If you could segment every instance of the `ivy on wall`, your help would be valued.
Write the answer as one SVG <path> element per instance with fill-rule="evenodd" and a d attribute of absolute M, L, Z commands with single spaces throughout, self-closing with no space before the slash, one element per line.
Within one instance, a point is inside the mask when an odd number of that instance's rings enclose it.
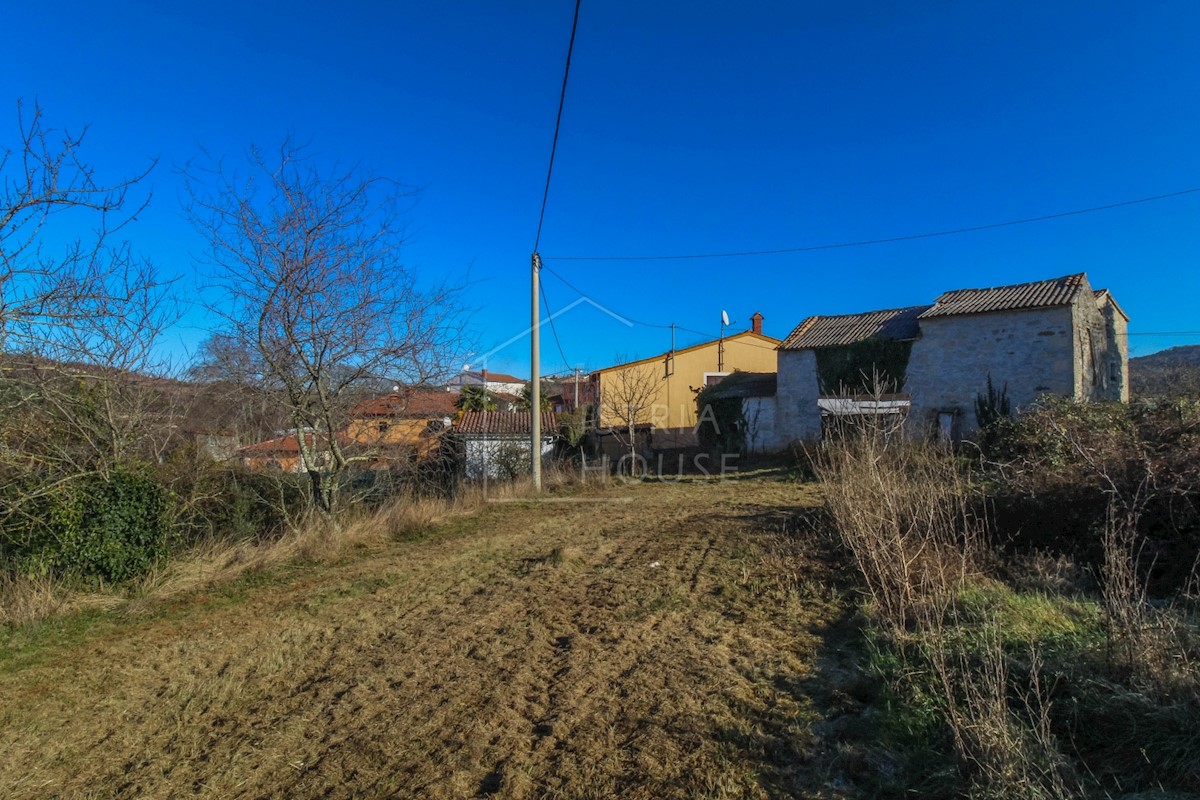
<path fill-rule="evenodd" d="M 912 340 L 900 341 L 881 339 L 873 339 L 844 345 L 820 348 L 815 350 L 819 388 L 822 394 L 868 394 L 874 392 L 877 379 L 883 392 L 899 392 L 905 384 L 907 368 L 912 348 Z"/>
<path fill-rule="evenodd" d="M 699 442 L 702 447 L 720 452 L 740 452 L 744 449 L 746 434 L 746 422 L 743 411 L 743 399 L 739 396 L 721 396 L 717 384 L 700 390 L 697 396 L 698 424 L 696 430 Z"/>

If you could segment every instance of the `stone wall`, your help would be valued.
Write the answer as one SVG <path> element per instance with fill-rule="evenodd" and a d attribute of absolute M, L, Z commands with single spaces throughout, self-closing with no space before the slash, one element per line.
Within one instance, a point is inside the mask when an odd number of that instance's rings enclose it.
<path fill-rule="evenodd" d="M 989 374 L 996 389 L 1005 388 L 1014 409 L 1027 406 L 1044 394 L 1074 396 L 1079 379 L 1074 354 L 1077 335 L 1071 307 L 1062 307 L 930 318 L 921 322 L 921 336 L 913 345 L 905 389 L 911 396 L 910 429 L 932 429 L 939 424 L 940 414 L 952 415 L 955 439 L 977 430 L 974 408 L 976 397 L 986 390 Z"/>
<path fill-rule="evenodd" d="M 1075 370 L 1076 386 L 1075 398 L 1082 401 L 1129 401 L 1128 375 L 1128 324 L 1123 314 L 1107 298 L 1100 306 L 1081 295 L 1074 309 L 1076 348 Z"/>
<path fill-rule="evenodd" d="M 1130 401 L 1128 322 L 1123 313 L 1109 301 L 1100 309 L 1106 323 L 1108 368 L 1109 380 L 1109 399 L 1125 402 Z"/>
<path fill-rule="evenodd" d="M 793 441 L 819 439 L 821 435 L 821 419 L 817 403 L 819 393 L 815 353 L 810 350 L 789 351 L 779 350 L 778 363 L 774 443 L 765 449 L 782 449 Z"/>

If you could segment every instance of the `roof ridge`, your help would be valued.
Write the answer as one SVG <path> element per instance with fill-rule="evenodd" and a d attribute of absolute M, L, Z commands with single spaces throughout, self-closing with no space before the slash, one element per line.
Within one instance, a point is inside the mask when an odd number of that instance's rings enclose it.
<path fill-rule="evenodd" d="M 1041 284 L 1045 284 L 1075 280 L 1076 284 L 1086 278 L 1086 272 L 1078 272 L 1057 277 L 1016 283 L 985 287 L 966 287 L 948 290 L 939 295 L 939 299 L 947 295 L 960 292 L 979 292 L 994 291 L 1004 289 L 1014 289 Z"/>
<path fill-rule="evenodd" d="M 1084 286 L 1090 287 L 1085 273 L 1081 272 L 1034 281 L 983 288 L 969 288 L 949 290 L 938 296 L 934 305 L 921 314 L 920 319 L 925 319 L 981 313 L 1067 306 L 1075 302 Z"/>
<path fill-rule="evenodd" d="M 914 310 L 920 308 L 928 308 L 933 304 L 918 304 L 910 306 L 887 308 L 833 315 L 829 314 L 812 315 L 804 321 L 819 319 L 837 319 L 847 317 L 856 317 L 876 314 Z"/>
<path fill-rule="evenodd" d="M 598 374 L 614 370 L 657 361 L 671 355 L 677 356 L 700 348 L 720 344 L 722 338 L 715 338 L 684 347 L 661 352 L 650 356 L 616 364 L 593 370 L 590 374 Z M 770 341 L 776 343 L 776 347 L 780 346 L 785 341 L 765 334 L 755 332 L 751 330 L 746 330 L 724 336 L 723 341 L 727 343 L 735 339 L 745 336 L 751 336 Z"/>

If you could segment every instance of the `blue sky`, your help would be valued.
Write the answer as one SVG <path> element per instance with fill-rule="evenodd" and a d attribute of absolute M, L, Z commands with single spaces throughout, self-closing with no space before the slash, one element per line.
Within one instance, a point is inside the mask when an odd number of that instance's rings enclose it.
<path fill-rule="evenodd" d="M 646 323 L 681 325 L 680 346 L 717 333 L 722 308 L 741 329 L 756 309 L 766 316 L 765 332 L 782 337 L 805 316 L 927 303 L 947 289 L 1006 284 L 1086 271 L 1096 287 L 1109 287 L 1131 317 L 1131 350 L 1136 356 L 1177 344 L 1199 344 L 1200 328 L 1200 194 L 1041 223 L 917 241 L 803 253 L 690 261 L 563 261 L 558 256 L 663 255 L 787 248 L 899 236 L 1026 218 L 1200 187 L 1200 6 L 1191 2 L 918 3 L 642 2 L 584 0 L 540 251 L 550 269 L 612 311 Z M 530 261 L 574 3 L 530 2 L 360 3 L 269 2 L 12 4 L 4 11 L 6 68 L 0 75 L 0 142 L 14 141 L 16 98 L 40 101 L 51 124 L 74 129 L 90 124 L 86 151 L 102 176 L 135 172 L 155 157 L 153 205 L 128 232 L 136 247 L 189 288 L 203 284 L 195 265 L 203 246 L 182 216 L 177 168 L 201 151 L 237 157 L 251 143 L 270 147 L 292 132 L 328 162 L 357 163 L 422 190 L 411 216 L 407 262 L 426 277 L 470 277 L 467 297 L 482 350 L 507 340 L 528 325 Z M 543 371 L 604 366 L 618 355 L 645 356 L 667 349 L 669 331 L 623 324 L 585 303 L 556 320 L 566 362 L 546 330 Z M 195 348 L 212 322 L 197 305 L 170 338 L 169 348 L 180 357 Z M 528 349 L 520 340 L 490 358 L 489 369 L 528 374 Z M 552 274 L 543 279 L 550 308 L 566 307 L 579 296 Z"/>

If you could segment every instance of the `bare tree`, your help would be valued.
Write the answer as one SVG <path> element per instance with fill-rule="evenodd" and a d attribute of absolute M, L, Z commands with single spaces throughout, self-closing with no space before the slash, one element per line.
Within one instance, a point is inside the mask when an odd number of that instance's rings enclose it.
<path fill-rule="evenodd" d="M 396 183 L 354 169 L 323 171 L 289 138 L 274 154 L 251 147 L 243 173 L 219 163 L 206 168 L 190 166 L 184 172 L 189 192 L 188 216 L 207 241 L 215 286 L 222 294 L 210 307 L 223 321 L 222 338 L 255 357 L 257 386 L 288 412 L 311 487 L 312 506 L 327 520 L 336 523 L 339 485 L 353 461 L 368 456 L 354 453 L 341 436 L 360 387 L 384 377 L 402 383 L 421 385 L 447 373 L 461 344 L 461 311 L 458 288 L 447 284 L 425 285 L 399 258 L 405 238 L 401 219 L 412 196 Z"/>
<path fill-rule="evenodd" d="M 0 352 L 27 349 L 26 336 L 37 336 L 48 326 L 73 325 L 72 311 L 78 311 L 80 301 L 101 301 L 113 285 L 112 278 L 129 265 L 127 246 L 108 247 L 114 235 L 147 206 L 148 196 L 136 202 L 129 194 L 155 165 L 136 175 L 107 183 L 97 180 L 93 169 L 81 156 L 86 129 L 77 135 L 45 126 L 40 106 L 27 113 L 22 103 L 17 104 L 19 138 L 14 148 L 0 145 Z M 87 238 L 73 238 L 65 234 L 84 228 L 92 231 Z M 49 242 L 58 236 L 66 242 L 55 250 Z"/>
<path fill-rule="evenodd" d="M 19 139 L 14 147 L 0 147 L 0 379 L 3 389 L 1 460 L 11 466 L 41 471 L 62 479 L 107 470 L 132 460 L 159 457 L 167 436 L 150 436 L 166 428 L 150 424 L 165 415 L 152 374 L 162 370 L 154 348 L 158 337 L 177 317 L 168 289 L 150 262 L 137 256 L 117 235 L 149 202 L 130 194 L 150 170 L 108 183 L 100 182 L 81 154 L 84 138 L 46 126 L 40 106 L 28 113 L 17 103 Z M 72 238 L 78 230 L 91 230 L 86 238 Z"/>
<path fill-rule="evenodd" d="M 614 432 L 623 427 L 626 433 L 617 435 L 626 439 L 631 463 L 631 475 L 636 475 L 638 458 L 636 431 L 637 426 L 648 422 L 662 384 L 661 374 L 654 364 L 640 364 L 627 367 L 607 374 L 601 387 L 600 406 L 602 416 L 611 426 Z M 618 356 L 618 362 L 626 360 Z"/>

